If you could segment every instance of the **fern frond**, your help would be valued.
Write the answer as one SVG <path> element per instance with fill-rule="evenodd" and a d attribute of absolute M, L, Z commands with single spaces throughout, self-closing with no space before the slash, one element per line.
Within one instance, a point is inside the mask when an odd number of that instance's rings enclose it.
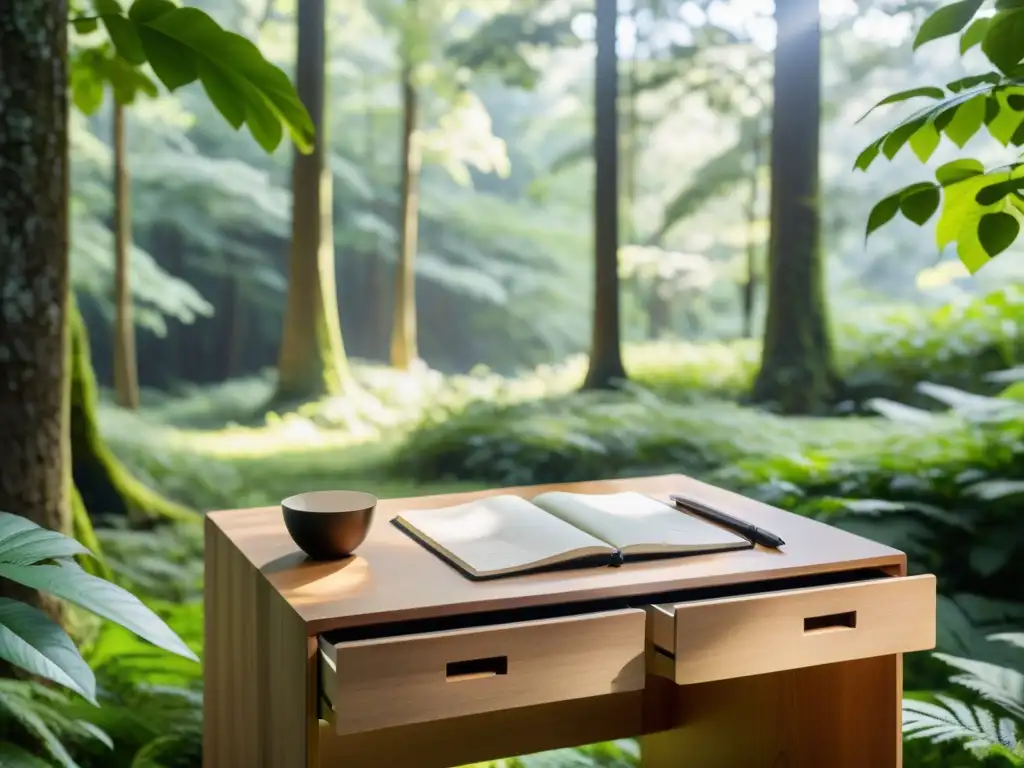
<path fill-rule="evenodd" d="M 965 673 L 950 677 L 951 682 L 974 691 L 987 700 L 1002 707 L 1015 717 L 1024 719 L 1024 674 L 1012 669 L 986 662 L 939 653 L 935 653 L 934 657 Z"/>
<path fill-rule="evenodd" d="M 943 695 L 936 695 L 937 703 L 906 699 L 903 703 L 903 729 L 908 739 L 927 738 L 934 743 L 962 741 L 965 747 L 974 751 L 1009 746 L 1002 743 L 1000 730 L 991 714 L 979 707 L 972 707 L 959 700 Z"/>

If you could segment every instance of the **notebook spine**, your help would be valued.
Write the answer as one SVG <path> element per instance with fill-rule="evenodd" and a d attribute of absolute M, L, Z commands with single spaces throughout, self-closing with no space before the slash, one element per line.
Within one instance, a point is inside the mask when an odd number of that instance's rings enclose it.
<path fill-rule="evenodd" d="M 624 553 L 620 550 L 616 550 L 611 556 L 611 561 L 610 565 L 613 567 L 618 567 L 624 564 L 626 559 Z"/>

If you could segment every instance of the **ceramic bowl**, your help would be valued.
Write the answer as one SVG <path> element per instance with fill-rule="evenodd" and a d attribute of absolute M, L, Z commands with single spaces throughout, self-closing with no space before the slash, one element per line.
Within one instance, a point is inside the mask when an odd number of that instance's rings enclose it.
<path fill-rule="evenodd" d="M 319 560 L 340 559 L 351 555 L 364 540 L 369 530 L 378 498 L 368 493 L 340 490 L 308 492 L 291 496 L 281 502 L 285 525 L 292 539 L 309 557 Z"/>

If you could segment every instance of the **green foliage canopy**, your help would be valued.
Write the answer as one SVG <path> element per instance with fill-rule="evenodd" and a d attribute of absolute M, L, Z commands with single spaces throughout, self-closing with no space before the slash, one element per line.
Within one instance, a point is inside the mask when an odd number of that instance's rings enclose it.
<path fill-rule="evenodd" d="M 881 153 L 890 160 L 907 145 L 922 162 L 927 162 L 944 136 L 961 149 L 983 128 L 1002 146 L 1024 146 L 1024 4 L 1018 0 L 996 0 L 994 16 L 977 16 L 984 0 L 961 0 L 936 10 L 922 25 L 914 43 L 915 49 L 936 39 L 959 34 L 961 56 L 978 45 L 995 70 L 962 78 L 939 86 L 916 87 L 889 95 L 872 108 L 918 99 L 929 99 L 932 103 L 909 116 L 862 151 L 854 167 L 865 171 Z M 939 212 L 935 241 L 940 250 L 955 242 L 958 256 L 972 274 L 1010 246 L 1018 237 L 1024 205 L 1024 163 L 1017 160 L 988 168 L 980 161 L 969 157 L 946 162 L 935 170 L 935 181 L 914 182 L 879 201 L 868 215 L 867 236 L 899 215 L 921 226 Z"/>

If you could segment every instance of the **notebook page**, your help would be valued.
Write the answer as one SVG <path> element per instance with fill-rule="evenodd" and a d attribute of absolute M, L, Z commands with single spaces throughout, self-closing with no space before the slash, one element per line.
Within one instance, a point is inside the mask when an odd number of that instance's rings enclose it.
<path fill-rule="evenodd" d="M 623 550 L 628 548 L 709 549 L 748 544 L 747 540 L 725 529 L 652 498 L 636 492 L 626 492 L 610 494 L 576 494 L 564 492 L 548 492 L 534 498 L 534 503 L 548 509 L 571 524 L 583 529 Z"/>
<path fill-rule="evenodd" d="M 603 552 L 614 552 L 614 548 L 517 496 L 504 495 L 486 498 L 465 504 L 441 509 L 413 510 L 401 513 L 398 517 L 408 527 L 421 534 L 473 570 L 481 574 L 515 570 L 545 561 L 557 560 L 567 554 L 599 554 Z"/>

